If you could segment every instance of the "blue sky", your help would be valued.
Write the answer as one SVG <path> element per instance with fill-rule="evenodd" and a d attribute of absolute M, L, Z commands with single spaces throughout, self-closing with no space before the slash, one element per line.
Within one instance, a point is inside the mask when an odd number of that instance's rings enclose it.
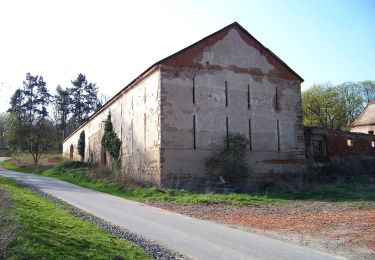
<path fill-rule="evenodd" d="M 32 1 L 20 0 L 1 0 L 0 8 L 0 112 L 6 109 L 11 95 L 17 87 L 21 86 L 27 72 L 43 75 L 52 92 L 58 84 L 69 86 L 71 80 L 81 73 L 87 74 L 89 81 L 96 82 L 102 92 L 109 96 L 113 95 L 153 63 L 181 49 L 235 21 L 238 22 L 256 38 L 284 61 L 304 79 L 303 90 L 315 83 L 331 81 L 334 85 L 346 81 L 375 80 L 375 0 L 327 0 L 323 1 L 313 0 L 247 1 L 233 0 L 229 1 L 211 0 L 118 1 L 114 0 L 102 1 L 69 0 L 59 1 L 36 0 Z"/>

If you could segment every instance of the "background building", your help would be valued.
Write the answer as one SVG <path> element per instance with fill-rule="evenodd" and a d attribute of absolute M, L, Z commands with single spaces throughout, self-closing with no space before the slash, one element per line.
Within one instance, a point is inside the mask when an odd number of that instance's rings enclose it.
<path fill-rule="evenodd" d="M 365 133 L 368 134 L 374 135 L 375 131 L 375 100 L 371 101 L 370 101 L 364 110 L 357 119 L 353 123 L 351 128 L 351 132 Z"/>

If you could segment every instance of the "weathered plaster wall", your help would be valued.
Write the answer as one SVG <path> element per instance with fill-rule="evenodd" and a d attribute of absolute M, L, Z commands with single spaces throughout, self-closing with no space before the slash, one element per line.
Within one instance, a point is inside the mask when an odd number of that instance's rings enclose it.
<path fill-rule="evenodd" d="M 84 130 L 86 137 L 86 142 L 85 161 L 91 160 L 95 163 L 100 164 L 104 164 L 104 150 L 101 144 L 101 140 L 104 132 L 104 121 L 110 111 L 115 132 L 122 142 L 121 151 L 121 172 L 124 178 L 129 178 L 133 181 L 145 184 L 160 184 L 159 164 L 160 158 L 160 74 L 158 69 L 155 69 L 134 84 L 121 95 L 94 117 L 85 124 L 64 142 L 63 147 L 64 157 L 69 158 L 69 151 L 70 145 L 74 145 L 74 160 L 80 159 L 77 153 L 77 144 L 80 132 Z M 109 153 L 106 154 L 108 165 L 110 165 Z"/>
<path fill-rule="evenodd" d="M 249 146 L 248 160 L 254 176 L 269 177 L 276 173 L 295 172 L 301 171 L 305 162 L 304 157 L 304 143 L 301 104 L 300 81 L 271 77 L 271 72 L 277 75 L 275 68 L 259 50 L 249 45 L 236 30 L 230 30 L 228 34 L 212 45 L 203 49 L 203 55 L 198 55 L 194 65 L 190 66 L 188 62 L 176 62 L 172 65 L 162 65 L 161 70 L 161 108 L 162 146 L 161 156 L 162 164 L 162 184 L 175 186 L 185 180 L 190 180 L 195 176 L 204 174 L 204 163 L 205 159 L 223 147 L 227 129 L 227 117 L 228 119 L 228 131 L 237 133 L 239 132 L 251 137 L 251 149 Z M 194 144 L 194 116 L 195 118 L 195 149 Z"/>

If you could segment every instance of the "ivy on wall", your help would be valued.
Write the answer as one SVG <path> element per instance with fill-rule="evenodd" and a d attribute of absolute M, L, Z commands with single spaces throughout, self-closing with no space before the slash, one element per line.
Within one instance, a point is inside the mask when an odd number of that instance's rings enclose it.
<path fill-rule="evenodd" d="M 111 114 L 109 113 L 106 120 L 103 122 L 105 123 L 104 134 L 102 140 L 102 144 L 109 153 L 111 158 L 117 167 L 120 165 L 120 159 L 121 161 L 120 154 L 121 142 L 119 138 L 117 136 L 113 129 L 113 125 L 111 119 Z"/>
<path fill-rule="evenodd" d="M 82 131 L 79 136 L 79 138 L 77 146 L 78 153 L 81 157 L 81 161 L 85 160 L 84 159 L 85 151 L 85 131 Z"/>

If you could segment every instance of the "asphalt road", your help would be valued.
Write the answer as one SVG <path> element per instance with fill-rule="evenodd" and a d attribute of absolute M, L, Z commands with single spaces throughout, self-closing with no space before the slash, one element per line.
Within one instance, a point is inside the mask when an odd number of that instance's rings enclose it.
<path fill-rule="evenodd" d="M 196 219 L 121 198 L 81 187 L 65 182 L 51 178 L 15 172 L 0 168 L 0 175 L 34 186 L 45 192 L 55 196 L 85 211 L 93 214 L 100 218 L 122 227 L 147 239 L 153 240 L 164 246 L 196 259 L 232 259 L 289 259 L 343 259 L 326 253 L 311 249 L 264 237 L 248 232 L 206 221 Z"/>

